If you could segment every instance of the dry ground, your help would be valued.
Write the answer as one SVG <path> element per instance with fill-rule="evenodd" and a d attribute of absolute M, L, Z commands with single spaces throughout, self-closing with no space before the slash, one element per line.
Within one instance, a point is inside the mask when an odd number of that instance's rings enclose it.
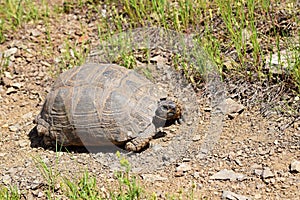
<path fill-rule="evenodd" d="M 39 157 L 47 164 L 52 165 L 64 176 L 79 177 L 85 169 L 97 177 L 99 187 L 105 196 L 116 181 L 111 170 L 97 161 L 91 153 L 60 152 L 58 158 L 55 151 L 31 147 L 31 142 L 28 135 L 34 127 L 33 119 L 39 113 L 47 92 L 54 80 L 53 75 L 60 72 L 57 62 L 61 57 L 64 47 L 64 38 L 80 42 L 83 34 L 82 25 L 93 44 L 96 39 L 97 28 L 92 24 L 81 24 L 74 13 L 61 15 L 58 19 L 50 19 L 49 24 L 45 25 L 42 21 L 37 24 L 27 24 L 15 32 L 8 33 L 8 40 L 0 46 L 1 53 L 12 48 L 17 50 L 11 54 L 11 63 L 1 76 L 0 89 L 0 146 L 0 183 L 4 185 L 15 185 L 21 190 L 24 199 L 46 199 L 44 191 L 47 186 L 47 182 L 39 170 L 34 160 Z M 263 104 L 254 106 L 247 106 L 244 112 L 232 119 L 226 118 L 222 135 L 212 154 L 204 159 L 197 158 L 197 152 L 202 141 L 197 141 L 192 144 L 190 151 L 183 160 L 175 161 L 183 166 L 183 170 L 178 169 L 175 164 L 156 171 L 150 174 L 137 174 L 140 179 L 141 185 L 145 187 L 147 192 L 155 192 L 159 199 L 164 199 L 167 194 L 176 194 L 183 193 L 183 200 L 188 198 L 185 194 L 189 195 L 194 194 L 195 198 L 220 199 L 224 191 L 230 191 L 254 199 L 300 199 L 300 173 L 290 172 L 290 164 L 295 160 L 300 160 L 300 127 L 299 120 L 289 125 L 291 120 L 282 115 L 274 113 L 263 115 L 261 111 Z M 213 180 L 212 176 L 224 169 L 230 170 L 242 174 L 242 178 L 227 180 Z M 56 196 L 63 198 L 62 189 L 58 184 L 55 192 Z M 48 52 L 54 55 L 57 59 L 50 60 L 47 56 Z M 51 35 L 50 42 L 47 37 L 46 30 L 50 28 Z M 209 117 L 209 113 L 202 108 L 203 114 Z M 299 99 L 295 98 L 294 103 L 299 105 Z M 229 91 L 235 85 L 228 85 Z M 236 199 L 246 199 L 241 196 Z"/>

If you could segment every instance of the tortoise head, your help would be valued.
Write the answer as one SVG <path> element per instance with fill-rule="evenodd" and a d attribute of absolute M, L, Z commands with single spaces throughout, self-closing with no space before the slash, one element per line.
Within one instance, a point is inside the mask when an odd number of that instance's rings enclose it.
<path fill-rule="evenodd" d="M 182 110 L 181 107 L 176 100 L 172 100 L 163 98 L 158 102 L 158 106 L 156 110 L 154 119 L 154 123 L 156 127 L 160 127 L 169 125 L 173 123 L 177 120 L 180 119 Z"/>

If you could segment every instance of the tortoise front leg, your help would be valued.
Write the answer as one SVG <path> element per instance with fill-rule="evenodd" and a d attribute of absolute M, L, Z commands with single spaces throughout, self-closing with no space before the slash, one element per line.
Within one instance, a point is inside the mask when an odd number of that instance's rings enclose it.
<path fill-rule="evenodd" d="M 128 152 L 129 151 L 137 152 L 141 150 L 148 145 L 150 141 L 154 136 L 156 133 L 156 129 L 154 125 L 152 124 L 149 126 L 148 126 L 146 130 L 142 133 L 141 133 L 135 138 L 131 140 L 126 143 L 125 148 Z"/>

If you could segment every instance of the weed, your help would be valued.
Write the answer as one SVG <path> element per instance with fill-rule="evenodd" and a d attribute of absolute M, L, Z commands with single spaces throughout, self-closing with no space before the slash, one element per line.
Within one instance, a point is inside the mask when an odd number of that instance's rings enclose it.
<path fill-rule="evenodd" d="M 5 40 L 4 32 L 8 30 L 14 30 L 24 23 L 31 21 L 37 21 L 35 20 L 46 18 L 50 16 L 47 1 L 42 0 L 38 4 L 33 1 L 27 0 L 7 0 L 0 2 L 0 17 L 1 15 L 0 22 L 0 43 L 4 42 Z"/>
<path fill-rule="evenodd" d="M 85 171 L 81 179 L 76 183 L 75 183 L 69 179 L 65 178 L 64 177 L 64 182 L 67 187 L 66 191 L 67 193 L 68 198 L 73 199 L 84 199 L 89 200 L 100 199 L 100 194 L 98 189 L 96 185 L 96 178 L 94 177 L 90 177 L 89 173 L 86 171 Z"/>
<path fill-rule="evenodd" d="M 298 56 L 295 63 L 295 64 L 293 68 L 294 79 L 298 88 L 298 92 L 300 95 L 300 60 Z"/>
<path fill-rule="evenodd" d="M 9 58 L 10 57 L 5 57 L 5 56 L 4 54 L 0 54 L 0 78 L 1 76 L 4 72 L 4 70 L 5 72 L 8 66 L 10 61 Z"/>
<path fill-rule="evenodd" d="M 4 28 L 4 20 L 2 19 L 0 19 L 0 44 L 4 42 L 5 41 Z"/>
<path fill-rule="evenodd" d="M 120 58 L 120 64 L 125 67 L 129 69 L 134 69 L 132 68 L 136 67 L 137 62 L 136 59 L 133 54 L 128 54 L 130 55 L 123 53 L 122 54 Z"/>
<path fill-rule="evenodd" d="M 61 72 L 74 67 L 74 66 L 78 66 L 84 63 L 84 62 L 86 58 L 89 47 L 84 43 L 75 43 L 74 45 L 69 42 L 69 40 L 65 40 L 64 47 L 64 49 L 62 49 L 62 54 L 60 62 L 60 68 L 59 72 Z"/>
<path fill-rule="evenodd" d="M 59 152 L 60 152 L 62 147 L 61 146 L 59 150 L 58 148 L 59 146 L 60 145 L 56 144 L 56 152 L 55 167 L 51 166 L 44 161 L 41 157 L 33 158 L 34 161 L 38 169 L 41 173 L 46 182 L 48 187 L 45 192 L 47 196 L 47 199 L 52 199 L 52 197 L 55 192 L 56 185 L 59 183 L 60 173 L 57 167 L 57 166 L 59 162 Z"/>
<path fill-rule="evenodd" d="M 21 199 L 21 197 L 17 188 L 18 187 L 12 187 L 12 186 L 8 188 L 0 185 L 0 199 L 3 200 L 17 200 Z"/>
<path fill-rule="evenodd" d="M 119 157 L 121 166 L 126 170 L 124 171 L 119 171 L 115 172 L 115 176 L 117 177 L 119 185 L 119 189 L 117 194 L 116 194 L 112 192 L 111 195 L 114 198 L 112 199 L 121 200 L 131 200 L 140 199 L 142 194 L 143 190 L 138 184 L 135 176 L 130 176 L 131 167 L 129 163 L 125 158 L 121 157 L 119 152 L 117 152 L 117 156 Z M 125 186 L 125 190 L 124 188 Z"/>

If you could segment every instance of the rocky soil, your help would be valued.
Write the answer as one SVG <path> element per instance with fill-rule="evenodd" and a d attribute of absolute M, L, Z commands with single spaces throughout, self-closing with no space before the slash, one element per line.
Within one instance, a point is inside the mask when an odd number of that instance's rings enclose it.
<path fill-rule="evenodd" d="M 261 112 L 265 105 L 249 105 L 242 101 L 238 105 L 244 104 L 244 109 L 237 114 L 226 115 L 223 131 L 217 144 L 212 152 L 204 158 L 199 157 L 199 152 L 210 120 L 210 110 L 207 98 L 199 92 L 197 96 L 199 104 L 199 117 L 195 132 L 200 137 L 191 137 L 191 144 L 185 153 L 154 170 L 134 170 L 139 168 L 139 162 L 132 163 L 133 171 L 138 177 L 141 184 L 145 187 L 147 192 L 155 192 L 159 199 L 165 199 L 167 194 L 177 194 L 181 192 L 188 195 L 193 190 L 195 199 L 266 199 L 300 199 L 300 125 L 299 118 L 292 119 L 273 112 L 268 107 L 268 115 Z M 68 152 L 45 149 L 34 143 L 34 127 L 33 120 L 40 111 L 43 102 L 57 74 L 61 73 L 60 63 L 64 61 L 63 54 L 66 50 L 63 41 L 67 38 L 72 42 L 84 43 L 86 36 L 92 44 L 96 41 L 97 29 L 92 22 L 80 24 L 80 15 L 70 13 L 62 15 L 57 19 L 50 19 L 51 26 L 46 26 L 42 21 L 37 24 L 27 24 L 16 32 L 9 33 L 6 42 L 0 46 L 1 53 L 10 59 L 10 65 L 1 72 L 0 95 L 0 185 L 10 186 L 15 185 L 20 189 L 23 199 L 46 199 L 45 192 L 48 182 L 38 166 L 41 160 L 63 176 L 77 178 L 86 170 L 96 177 L 104 197 L 108 191 L 117 182 L 113 173 L 117 168 L 117 160 L 104 159 L 105 153 L 100 154 L 84 152 L 79 152 L 73 149 Z M 151 152 L 155 151 L 155 144 L 166 145 L 167 140 L 159 138 L 141 156 L 151 156 Z M 227 85 L 229 91 L 227 95 L 233 99 L 236 95 L 231 89 L 235 87 L 234 81 Z M 64 199 L 61 186 L 57 185 L 55 189 L 56 197 Z M 292 98 L 291 103 L 300 104 L 298 96 Z M 51 39 L 47 38 L 47 31 L 50 27 Z M 55 59 L 49 59 L 48 53 Z M 84 35 L 81 26 L 86 30 Z"/>

